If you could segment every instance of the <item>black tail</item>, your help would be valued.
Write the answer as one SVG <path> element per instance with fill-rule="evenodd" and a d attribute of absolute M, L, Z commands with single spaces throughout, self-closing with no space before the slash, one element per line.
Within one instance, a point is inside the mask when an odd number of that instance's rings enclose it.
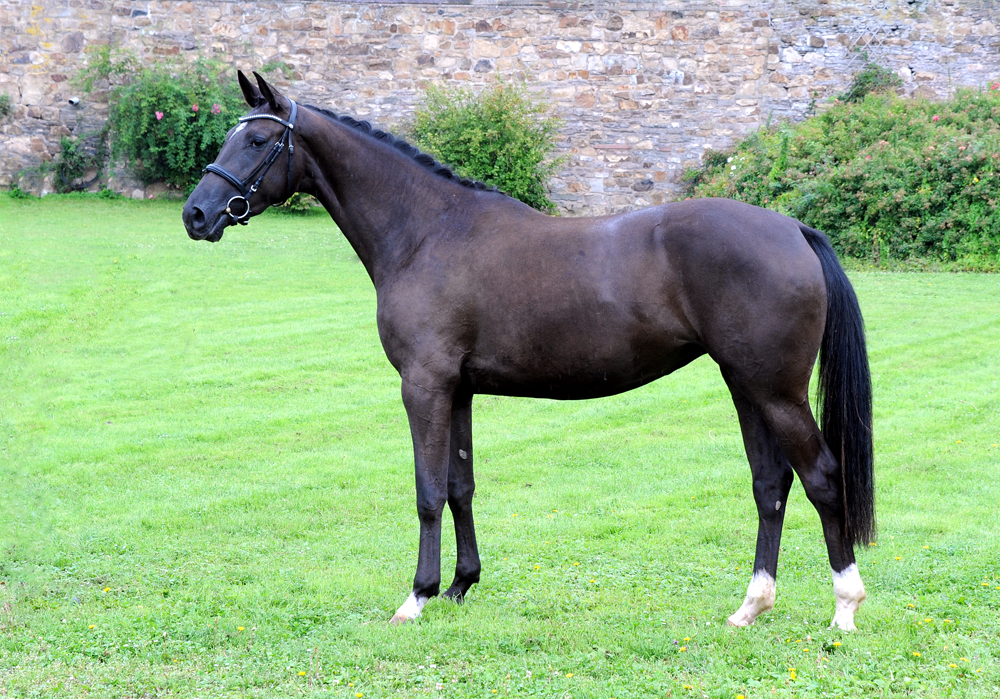
<path fill-rule="evenodd" d="M 841 463 L 849 541 L 857 546 L 866 546 L 876 535 L 873 470 L 872 393 L 863 319 L 855 293 L 828 240 L 823 233 L 800 224 L 801 231 L 820 261 L 826 281 L 828 304 L 825 329 L 820 349 L 819 396 L 822 403 L 821 431 L 833 454 Z"/>

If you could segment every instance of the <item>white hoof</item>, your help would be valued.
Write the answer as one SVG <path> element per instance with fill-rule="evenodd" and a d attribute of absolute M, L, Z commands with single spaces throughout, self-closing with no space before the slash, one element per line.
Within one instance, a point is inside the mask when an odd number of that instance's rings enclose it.
<path fill-rule="evenodd" d="M 429 598 L 425 597 L 417 597 L 413 592 L 397 611 L 390 621 L 391 625 L 399 625 L 412 621 L 418 617 Z"/>
<path fill-rule="evenodd" d="M 836 600 L 836 612 L 829 628 L 838 628 L 845 631 L 852 631 L 856 630 L 854 619 L 855 614 L 860 605 L 866 598 L 866 592 L 855 563 L 851 565 L 839 573 L 833 572 L 834 589 Z"/>
<path fill-rule="evenodd" d="M 834 628 L 846 631 L 855 631 L 856 627 L 854 623 L 854 610 L 837 610 L 829 628 L 834 629 Z"/>
<path fill-rule="evenodd" d="M 754 573 L 748 587 L 745 599 L 741 607 L 727 619 L 727 624 L 736 627 L 743 627 L 753 624 L 758 615 L 772 609 L 774 605 L 776 593 L 776 586 L 774 578 L 764 571 L 760 570 Z"/>

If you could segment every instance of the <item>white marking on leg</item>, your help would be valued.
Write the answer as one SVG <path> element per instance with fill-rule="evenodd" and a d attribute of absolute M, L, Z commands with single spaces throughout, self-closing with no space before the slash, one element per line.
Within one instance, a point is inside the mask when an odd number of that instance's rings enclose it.
<path fill-rule="evenodd" d="M 467 453 L 465 450 L 461 449 L 458 451 L 460 458 L 465 459 L 467 458 Z"/>
<path fill-rule="evenodd" d="M 775 504 L 775 509 L 776 511 L 780 510 L 781 506 L 781 502 L 779 499 Z"/>
<path fill-rule="evenodd" d="M 836 608 L 835 615 L 829 628 L 838 628 L 845 631 L 852 631 L 856 629 L 854 622 L 854 615 L 860 605 L 866 598 L 866 592 L 856 565 L 853 563 L 840 573 L 833 571 L 833 582 L 836 601 Z"/>
<path fill-rule="evenodd" d="M 412 591 L 407 600 L 403 603 L 392 618 L 391 623 L 395 624 L 404 623 L 412 620 L 418 617 L 429 598 L 427 597 L 417 597 Z"/>
<path fill-rule="evenodd" d="M 748 586 L 746 597 L 742 605 L 727 621 L 729 625 L 741 627 L 752 624 L 758 615 L 773 608 L 776 595 L 776 583 L 774 578 L 764 570 L 759 570 L 754 573 Z"/>

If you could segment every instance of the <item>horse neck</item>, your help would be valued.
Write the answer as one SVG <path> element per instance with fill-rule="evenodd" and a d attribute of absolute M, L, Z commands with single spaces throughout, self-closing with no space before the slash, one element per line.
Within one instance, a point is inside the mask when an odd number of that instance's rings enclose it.
<path fill-rule="evenodd" d="M 299 134 L 308 147 L 313 167 L 309 168 L 312 179 L 300 188 L 317 197 L 333 218 L 358 255 L 376 286 L 409 260 L 427 237 L 441 231 L 441 220 L 457 198 L 467 196 L 461 187 L 434 174 L 411 158 L 353 128 L 311 113 L 308 130 Z"/>

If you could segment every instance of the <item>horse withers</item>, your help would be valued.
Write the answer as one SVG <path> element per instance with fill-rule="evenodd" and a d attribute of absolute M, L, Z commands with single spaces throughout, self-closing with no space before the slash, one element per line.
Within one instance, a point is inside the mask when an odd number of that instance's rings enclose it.
<path fill-rule="evenodd" d="M 444 596 L 460 602 L 481 573 L 473 520 L 472 399 L 478 393 L 560 399 L 586 399 L 622 393 L 667 375 L 706 353 L 718 364 L 736 407 L 751 470 L 759 520 L 754 569 L 743 604 L 727 621 L 743 627 L 773 606 L 781 529 L 794 473 L 820 516 L 832 571 L 836 608 L 831 626 L 850 631 L 865 591 L 855 563 L 854 547 L 867 545 L 874 534 L 873 461 L 871 387 L 862 318 L 854 292 L 824 234 L 775 212 L 724 199 L 687 200 L 618 215 L 589 218 L 561 218 L 544 215 L 484 184 L 464 179 L 411 146 L 363 122 L 289 100 L 257 74 L 255 86 L 240 72 L 239 83 L 251 110 L 229 133 L 220 154 L 186 202 L 182 216 L 190 238 L 218 242 L 227 226 L 242 223 L 296 192 L 310 193 L 323 204 L 359 256 L 376 288 L 378 333 L 388 359 L 400 374 L 403 400 L 413 440 L 420 535 L 417 567 L 411 594 L 391 620 L 398 623 L 417 618 L 428 599 L 439 593 L 441 520 L 445 503 L 452 509 L 457 543 L 456 573 Z M 819 353 L 822 430 L 809 408 L 808 384 Z"/>

